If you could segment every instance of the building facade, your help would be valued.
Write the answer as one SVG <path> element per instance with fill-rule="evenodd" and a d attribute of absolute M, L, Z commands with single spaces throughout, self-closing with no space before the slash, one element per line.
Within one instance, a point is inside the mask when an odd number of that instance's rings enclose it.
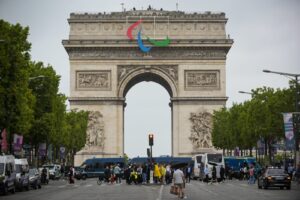
<path fill-rule="evenodd" d="M 211 133 L 212 123 L 211 117 L 214 110 L 222 108 L 226 103 L 226 56 L 234 41 L 228 37 L 225 30 L 227 19 L 224 13 L 187 13 L 176 11 L 141 10 L 139 11 L 131 11 L 91 14 L 86 13 L 78 14 L 72 13 L 68 20 L 70 27 L 69 40 L 63 40 L 63 44 L 69 56 L 70 66 L 70 93 L 69 100 L 71 109 L 90 110 L 86 146 L 75 155 L 75 165 L 79 165 L 86 159 L 92 157 L 118 157 L 124 155 L 124 109 L 126 105 L 126 94 L 132 86 L 142 81 L 153 81 L 163 86 L 169 92 L 172 122 L 172 156 L 191 156 L 200 152 L 208 151 L 212 149 Z"/>

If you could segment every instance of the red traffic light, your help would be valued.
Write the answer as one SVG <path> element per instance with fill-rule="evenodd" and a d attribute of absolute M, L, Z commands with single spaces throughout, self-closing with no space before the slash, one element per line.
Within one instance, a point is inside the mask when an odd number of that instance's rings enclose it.
<path fill-rule="evenodd" d="M 154 141 L 153 143 L 154 139 L 154 135 L 153 134 L 149 134 L 149 146 L 153 146 L 153 145 Z"/>

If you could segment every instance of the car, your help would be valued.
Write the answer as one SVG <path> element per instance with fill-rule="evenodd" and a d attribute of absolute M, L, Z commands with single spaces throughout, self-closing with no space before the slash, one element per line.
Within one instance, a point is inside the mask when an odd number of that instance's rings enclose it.
<path fill-rule="evenodd" d="M 39 172 L 37 168 L 32 168 L 30 169 L 29 170 L 29 178 L 30 186 L 35 189 L 39 188 L 40 190 L 41 186 L 41 177 Z"/>
<path fill-rule="evenodd" d="M 284 187 L 289 190 L 291 189 L 291 179 L 289 175 L 283 170 L 285 169 L 277 168 L 267 168 L 258 178 L 258 187 L 259 189 L 263 188 L 266 189 L 270 187 L 279 187 L 280 189 L 284 189 Z"/>
<path fill-rule="evenodd" d="M 41 167 L 49 169 L 49 179 L 55 180 L 56 178 L 56 180 L 60 179 L 61 175 L 60 170 L 60 165 L 54 164 L 50 164 L 48 165 L 44 165 Z"/>

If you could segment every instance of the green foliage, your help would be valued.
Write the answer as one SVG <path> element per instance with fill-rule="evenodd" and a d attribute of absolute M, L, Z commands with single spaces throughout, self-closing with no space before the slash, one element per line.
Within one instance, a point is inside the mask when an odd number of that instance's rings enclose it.
<path fill-rule="evenodd" d="M 295 107 L 293 102 L 295 99 L 295 88 L 292 84 L 289 89 L 276 89 L 264 87 L 252 91 L 252 100 L 239 104 L 235 104 L 229 109 L 224 108 L 218 111 L 215 111 L 213 117 L 213 124 L 212 137 L 214 146 L 224 149 L 233 149 L 238 146 L 241 149 L 252 149 L 260 138 L 264 139 L 271 148 L 272 142 L 284 139 L 283 120 L 282 113 L 295 111 Z M 269 153 L 271 150 L 269 147 Z"/>
<path fill-rule="evenodd" d="M 29 27 L 23 28 L 18 24 L 12 25 L 0 19 L 0 92 L 0 129 L 5 128 L 11 133 L 26 134 L 31 127 L 31 123 L 33 120 L 33 109 L 35 102 L 35 98 L 28 87 L 29 69 L 30 69 L 29 62 L 30 58 L 29 53 L 30 47 L 30 43 L 28 43 L 27 38 L 29 31 Z"/>
<path fill-rule="evenodd" d="M 86 134 L 88 122 L 88 114 L 90 114 L 86 111 L 81 111 L 71 110 L 70 112 L 66 113 L 66 130 L 63 137 L 64 137 L 64 142 L 65 146 L 69 149 L 71 149 L 75 152 L 83 148 L 86 142 Z"/>

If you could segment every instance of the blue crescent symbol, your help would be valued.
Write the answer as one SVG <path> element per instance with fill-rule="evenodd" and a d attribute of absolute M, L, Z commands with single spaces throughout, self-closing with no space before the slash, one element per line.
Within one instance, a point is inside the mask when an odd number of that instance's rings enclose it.
<path fill-rule="evenodd" d="M 143 42 L 141 38 L 141 29 L 138 33 L 138 43 L 139 47 L 142 51 L 146 53 L 150 51 L 152 47 L 148 47 L 144 46 Z"/>

